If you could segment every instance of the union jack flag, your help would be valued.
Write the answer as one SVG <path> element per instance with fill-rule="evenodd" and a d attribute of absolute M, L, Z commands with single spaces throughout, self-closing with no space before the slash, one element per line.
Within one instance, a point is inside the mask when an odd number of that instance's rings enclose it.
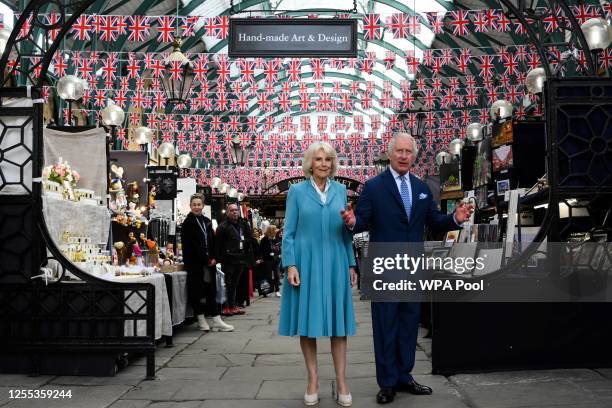
<path fill-rule="evenodd" d="M 174 40 L 175 22 L 175 17 L 171 16 L 162 16 L 157 19 L 158 23 L 158 28 L 157 26 L 158 33 L 157 42 L 171 42 Z"/>
<path fill-rule="evenodd" d="M 451 11 L 451 17 L 449 22 L 453 29 L 453 35 L 464 36 L 468 35 L 470 21 L 469 16 L 467 12 L 463 10 L 458 10 L 456 11 Z"/>
<path fill-rule="evenodd" d="M 301 73 L 301 60 L 290 60 L 287 72 L 288 72 L 288 80 L 291 82 L 296 82 L 300 81 Z"/>
<path fill-rule="evenodd" d="M 410 36 L 409 17 L 411 17 L 407 14 L 401 13 L 394 13 L 387 19 L 387 25 L 391 32 L 394 38 L 407 38 Z"/>
<path fill-rule="evenodd" d="M 130 33 L 128 39 L 129 41 L 138 42 L 143 42 L 149 34 L 150 28 L 149 17 L 143 16 L 129 16 L 129 25 L 128 29 Z"/>
<path fill-rule="evenodd" d="M 364 35 L 364 40 L 378 40 L 382 38 L 382 33 L 381 29 L 382 27 L 380 23 L 380 14 L 366 14 L 363 19 Z"/>
<path fill-rule="evenodd" d="M 427 19 L 432 30 L 434 34 L 442 34 L 444 26 L 443 21 L 445 14 L 445 13 L 432 12 L 428 12 L 427 14 L 426 12 Z"/>
<path fill-rule="evenodd" d="M 77 39 L 81 41 L 88 41 L 91 39 L 90 34 L 92 27 L 90 23 L 90 16 L 83 14 L 78 17 L 73 25 L 72 24 L 71 31 L 72 35 Z"/>

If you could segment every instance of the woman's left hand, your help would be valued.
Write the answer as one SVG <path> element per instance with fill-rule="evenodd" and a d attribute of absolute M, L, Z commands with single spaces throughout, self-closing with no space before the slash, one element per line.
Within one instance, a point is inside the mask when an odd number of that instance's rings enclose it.
<path fill-rule="evenodd" d="M 349 268 L 350 274 L 350 282 L 351 288 L 355 286 L 357 283 L 358 276 L 357 275 L 355 268 L 351 267 Z"/>

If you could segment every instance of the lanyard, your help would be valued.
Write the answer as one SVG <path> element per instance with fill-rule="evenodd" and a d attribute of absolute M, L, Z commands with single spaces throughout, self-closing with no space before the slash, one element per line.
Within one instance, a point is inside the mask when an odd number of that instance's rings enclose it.
<path fill-rule="evenodd" d="M 207 246 L 207 234 L 205 226 L 203 225 L 202 224 L 197 216 L 196 217 L 196 221 L 198 225 L 202 231 L 204 236 L 205 245 Z"/>

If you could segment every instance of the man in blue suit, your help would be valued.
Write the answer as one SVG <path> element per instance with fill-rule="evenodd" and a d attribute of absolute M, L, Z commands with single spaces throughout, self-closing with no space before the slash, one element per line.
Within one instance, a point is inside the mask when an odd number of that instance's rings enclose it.
<path fill-rule="evenodd" d="M 388 155 L 391 167 L 366 183 L 360 197 L 355 212 L 349 206 L 342 214 L 345 223 L 352 232 L 356 233 L 369 230 L 370 242 L 422 242 L 425 226 L 437 230 L 452 230 L 460 228 L 460 224 L 469 218 L 473 210 L 471 206 L 463 204 L 458 205 L 453 215 L 445 215 L 440 212 L 427 185 L 408 171 L 416 160 L 418 151 L 416 141 L 411 135 L 399 133 L 390 141 Z M 420 304 L 412 302 L 371 302 L 377 380 L 380 390 L 377 395 L 377 403 L 382 404 L 393 402 L 396 391 L 408 392 L 418 395 L 428 395 L 432 393 L 432 388 L 416 383 L 411 374 L 415 359 L 416 344 L 420 314 Z"/>

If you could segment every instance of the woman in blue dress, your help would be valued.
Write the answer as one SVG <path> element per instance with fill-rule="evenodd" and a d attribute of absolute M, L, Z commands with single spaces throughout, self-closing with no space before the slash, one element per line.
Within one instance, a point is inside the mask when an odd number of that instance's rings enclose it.
<path fill-rule="evenodd" d="M 336 401 L 343 406 L 351 406 L 352 399 L 345 379 L 347 336 L 356 334 L 351 287 L 356 284 L 355 260 L 352 245 L 352 236 L 343 223 L 341 213 L 347 206 L 346 186 L 331 179 L 337 171 L 337 156 L 335 150 L 326 142 L 317 142 L 308 147 L 303 159 L 303 168 L 306 180 L 290 187 L 287 198 L 284 232 L 282 243 L 282 264 L 286 271 L 280 313 L 279 334 L 287 336 L 300 335 L 300 344 L 308 373 L 308 385 L 303 401 L 307 405 L 316 405 L 318 400 L 317 347 L 316 338 L 330 337 L 337 384 Z"/>

